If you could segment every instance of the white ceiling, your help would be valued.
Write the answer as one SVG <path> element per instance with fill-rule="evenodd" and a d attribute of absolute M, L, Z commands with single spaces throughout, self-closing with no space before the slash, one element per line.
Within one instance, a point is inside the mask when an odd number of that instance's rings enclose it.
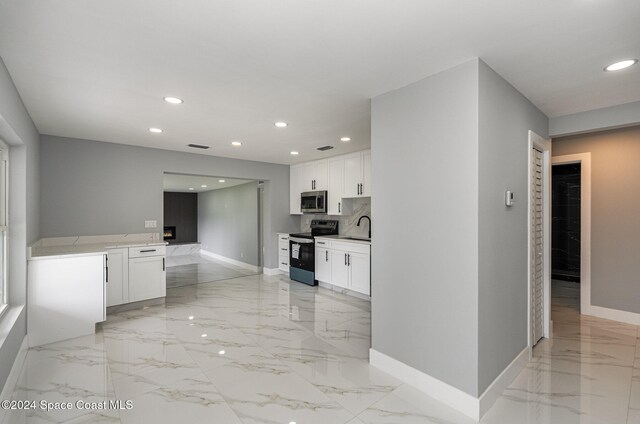
<path fill-rule="evenodd" d="M 186 2 L 171 0 L 3 0 L 0 4 L 0 52 L 40 133 L 187 151 L 186 143 L 208 144 L 212 148 L 198 153 L 281 163 L 293 163 L 360 149 L 370 145 L 370 98 L 405 85 L 475 57 L 480 57 L 551 117 L 640 100 L 640 65 L 618 73 L 604 73 L 603 67 L 622 58 L 640 58 L 640 0 L 405 0 L 401 1 L 341 0 L 193 0 Z M 163 95 L 184 98 L 185 103 L 177 106 L 162 102 Z M 324 154 L 314 149 L 329 143 L 337 148 Z M 281 119 L 291 124 L 285 129 L 276 129 L 272 123 Z M 147 127 L 163 127 L 163 134 L 150 134 Z M 236 138 L 245 144 L 238 149 L 229 144 Z M 351 143 L 339 143 L 339 137 L 352 136 Z M 291 150 L 301 151 L 298 157 L 289 156 Z"/>
<path fill-rule="evenodd" d="M 253 182 L 252 180 L 236 179 L 232 179 L 221 177 L 215 177 L 179 174 L 165 173 L 163 179 L 163 185 L 164 191 L 171 192 L 192 192 L 194 193 L 203 192 L 226 188 Z M 223 179 L 223 184 L 219 181 Z M 189 190 L 189 188 L 193 188 L 195 190 Z M 202 185 L 206 185 L 206 187 L 202 187 Z"/>

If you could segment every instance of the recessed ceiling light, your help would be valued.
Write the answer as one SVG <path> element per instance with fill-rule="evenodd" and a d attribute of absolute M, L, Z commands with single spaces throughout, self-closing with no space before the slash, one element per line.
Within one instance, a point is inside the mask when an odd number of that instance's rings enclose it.
<path fill-rule="evenodd" d="M 219 353 L 219 355 L 224 355 L 226 353 L 225 350 L 221 350 L 217 353 Z"/>
<path fill-rule="evenodd" d="M 234 146 L 241 146 L 242 144 L 242 142 L 238 141 L 233 141 L 230 143 Z"/>
<path fill-rule="evenodd" d="M 343 137 L 339 140 L 343 142 L 347 142 L 351 141 L 351 138 L 350 137 Z"/>
<path fill-rule="evenodd" d="M 187 189 L 191 191 L 195 190 L 193 187 L 191 187 L 189 188 Z"/>
<path fill-rule="evenodd" d="M 275 122 L 274 125 L 279 128 L 283 128 L 288 126 L 289 125 L 285 122 L 279 121 L 280 122 Z"/>
<path fill-rule="evenodd" d="M 202 339 L 203 338 L 206 338 L 207 336 L 206 332 L 205 334 L 201 334 Z"/>
<path fill-rule="evenodd" d="M 175 97 L 173 97 L 167 96 L 169 97 L 164 97 L 164 100 L 169 103 L 174 104 L 179 104 L 183 103 L 183 100 Z"/>
<path fill-rule="evenodd" d="M 193 320 L 194 318 L 194 316 L 189 316 L 188 318 L 189 320 Z"/>
<path fill-rule="evenodd" d="M 162 129 L 153 127 L 148 129 L 150 130 L 149 131 L 153 133 L 162 133 L 163 131 Z"/>
<path fill-rule="evenodd" d="M 297 151 L 291 151 L 290 154 L 293 155 L 297 155 L 300 153 Z"/>
<path fill-rule="evenodd" d="M 201 185 L 201 188 L 207 188 L 207 185 L 203 185 L 205 184 Z"/>
<path fill-rule="evenodd" d="M 224 179 L 220 179 L 219 181 L 218 179 L 219 183 L 225 183 L 225 180 Z"/>
<path fill-rule="evenodd" d="M 605 71 L 616 71 L 624 69 L 629 67 L 638 63 L 638 59 L 629 59 L 621 61 L 612 64 L 604 68 Z"/>

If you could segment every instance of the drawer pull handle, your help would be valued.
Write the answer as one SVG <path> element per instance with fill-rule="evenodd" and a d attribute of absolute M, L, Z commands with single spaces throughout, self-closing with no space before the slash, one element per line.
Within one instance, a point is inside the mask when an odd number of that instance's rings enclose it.
<path fill-rule="evenodd" d="M 143 253 L 156 252 L 156 249 L 146 249 L 144 250 L 140 250 L 140 253 Z"/>

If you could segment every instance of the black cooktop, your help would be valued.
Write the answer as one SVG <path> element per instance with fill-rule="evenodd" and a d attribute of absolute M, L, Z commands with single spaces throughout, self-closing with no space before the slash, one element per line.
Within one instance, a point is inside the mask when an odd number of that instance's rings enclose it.
<path fill-rule="evenodd" d="M 311 221 L 311 232 L 302 233 L 290 234 L 291 237 L 295 237 L 312 239 L 312 238 L 317 236 L 338 235 L 338 220 L 315 220 L 315 219 Z"/>

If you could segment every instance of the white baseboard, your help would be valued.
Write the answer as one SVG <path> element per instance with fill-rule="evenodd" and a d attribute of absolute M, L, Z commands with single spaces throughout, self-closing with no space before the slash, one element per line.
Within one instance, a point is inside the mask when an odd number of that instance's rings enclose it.
<path fill-rule="evenodd" d="M 263 268 L 263 274 L 272 276 L 274 275 L 278 275 L 282 273 L 284 273 L 278 268 L 265 268 L 267 267 Z"/>
<path fill-rule="evenodd" d="M 631 312 L 608 308 L 599 306 L 591 305 L 588 311 L 582 311 L 583 314 L 597 317 L 605 319 L 617 321 L 634 325 L 640 325 L 640 314 Z"/>
<path fill-rule="evenodd" d="M 482 417 L 500 397 L 504 391 L 513 381 L 527 364 L 529 360 L 529 348 L 525 347 L 516 357 L 498 376 L 482 394 L 479 399 L 479 416 Z"/>
<path fill-rule="evenodd" d="M 1 394 L 0 395 L 0 399 L 5 400 L 10 400 L 18 381 L 19 376 L 24 364 L 28 349 L 28 339 L 25 334 L 17 355 L 8 376 Z M 0 409 L 0 423 L 4 422 L 6 412 L 5 409 Z"/>
<path fill-rule="evenodd" d="M 206 256 L 225 262 L 229 263 L 236 266 L 255 272 L 259 272 L 260 268 L 257 266 L 243 262 L 230 258 L 201 249 L 199 254 Z"/>
<path fill-rule="evenodd" d="M 480 414 L 480 401 L 473 396 L 412 367 L 373 349 L 370 349 L 370 364 L 408 384 L 422 391 L 431 397 L 455 409 L 473 419 L 479 422 Z"/>
<path fill-rule="evenodd" d="M 431 397 L 453 408 L 476 421 L 480 419 L 490 408 L 504 391 L 512 382 L 527 363 L 529 350 L 525 348 L 502 372 L 492 383 L 479 398 L 473 396 L 412 367 L 371 348 L 370 351 L 370 364 L 410 385 L 415 387 Z"/>

